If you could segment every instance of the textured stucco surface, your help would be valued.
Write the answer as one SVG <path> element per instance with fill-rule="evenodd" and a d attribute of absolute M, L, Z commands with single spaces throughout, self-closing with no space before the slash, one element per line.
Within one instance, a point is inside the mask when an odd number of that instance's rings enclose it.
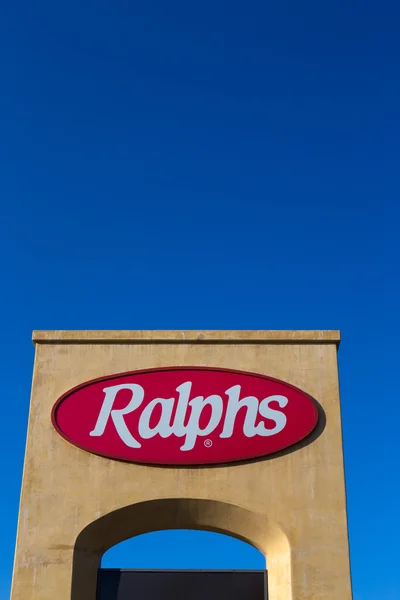
<path fill-rule="evenodd" d="M 36 351 L 12 593 L 13 600 L 95 600 L 97 570 L 101 556 L 110 546 L 136 534 L 163 528 L 202 528 L 229 533 L 254 544 L 267 555 L 270 600 L 351 600 L 337 361 L 338 332 L 61 332 L 35 332 Z M 272 457 L 242 464 L 196 468 L 167 468 L 123 463 L 92 455 L 69 444 L 56 433 L 50 419 L 51 409 L 59 396 L 69 389 L 87 380 L 124 371 L 174 365 L 181 366 L 211 366 L 256 372 L 287 381 L 315 397 L 324 411 L 318 434 L 299 447 Z"/>

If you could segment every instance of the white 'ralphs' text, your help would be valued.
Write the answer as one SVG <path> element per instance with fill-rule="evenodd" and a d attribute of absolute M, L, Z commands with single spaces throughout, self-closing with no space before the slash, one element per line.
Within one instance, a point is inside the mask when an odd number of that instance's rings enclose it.
<path fill-rule="evenodd" d="M 186 381 L 176 388 L 177 396 L 168 398 L 156 397 L 142 407 L 145 397 L 145 390 L 143 386 L 133 383 L 124 383 L 103 388 L 104 398 L 94 428 L 90 433 L 91 437 L 102 437 L 107 427 L 113 426 L 122 442 L 129 448 L 141 448 L 143 441 L 158 435 L 162 438 L 168 438 L 173 435 L 183 440 L 179 450 L 188 451 L 194 448 L 198 437 L 208 436 L 223 422 L 220 438 L 230 438 L 233 434 L 238 412 L 244 410 L 243 434 L 248 438 L 273 436 L 281 432 L 286 427 L 287 417 L 282 410 L 288 403 L 288 397 L 281 395 L 270 395 L 260 400 L 254 396 L 242 396 L 241 385 L 234 385 L 226 389 L 227 402 L 218 394 L 192 397 L 192 381 Z M 128 427 L 126 417 L 136 410 L 138 414 L 138 435 L 134 436 Z M 114 408 L 118 394 L 123 391 L 128 391 L 131 397 L 124 408 Z M 203 412 L 207 407 L 208 422 L 204 423 Z M 153 412 L 157 406 L 157 417 L 162 412 L 154 424 Z M 268 419 L 268 426 L 261 420 Z"/>

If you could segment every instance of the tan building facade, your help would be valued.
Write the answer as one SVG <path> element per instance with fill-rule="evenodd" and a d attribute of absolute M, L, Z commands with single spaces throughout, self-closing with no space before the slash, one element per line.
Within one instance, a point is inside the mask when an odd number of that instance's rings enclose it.
<path fill-rule="evenodd" d="M 130 537 L 150 531 L 175 528 L 204 529 L 230 534 L 256 546 L 267 557 L 269 600 L 351 600 L 351 591 L 337 360 L 339 333 L 334 331 L 52 331 L 33 333 L 36 350 L 11 600 L 95 600 L 98 570 L 103 553 L 112 546 Z M 318 425 L 311 435 L 298 444 L 272 455 L 230 464 L 177 467 L 129 463 L 98 456 L 70 444 L 58 434 L 51 421 L 51 413 L 56 400 L 68 390 L 86 381 L 124 372 L 174 366 L 179 367 L 210 367 L 258 373 L 281 380 L 301 389 L 317 401 L 319 414 Z"/>

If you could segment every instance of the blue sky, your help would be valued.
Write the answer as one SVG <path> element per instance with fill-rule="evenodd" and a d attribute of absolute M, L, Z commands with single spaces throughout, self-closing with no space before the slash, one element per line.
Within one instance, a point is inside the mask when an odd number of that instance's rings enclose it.
<path fill-rule="evenodd" d="M 0 438 L 3 449 L 2 475 L 5 492 L 1 495 L 0 598 L 7 598 L 11 575 L 33 356 L 31 329 L 213 329 L 342 329 L 340 365 L 354 600 L 400 599 L 397 540 L 399 536 L 398 424 L 400 417 L 397 384 L 399 321 L 399 198 L 400 10 L 397 2 L 346 1 L 266 2 L 257 1 L 147 2 L 72 0 L 67 3 L 22 0 L 0 6 L 1 92 L 0 99 L 0 222 L 2 337 L 0 352 L 2 379 Z M 184 566 L 188 554 L 179 532 L 150 549 L 151 538 L 133 541 L 111 552 L 106 560 L 135 567 L 140 549 L 145 566 Z M 219 567 L 223 556 L 233 566 L 259 565 L 259 557 L 237 543 L 213 542 L 204 534 L 192 541 L 191 566 L 204 566 Z M 175 565 L 162 565 L 166 543 Z"/>

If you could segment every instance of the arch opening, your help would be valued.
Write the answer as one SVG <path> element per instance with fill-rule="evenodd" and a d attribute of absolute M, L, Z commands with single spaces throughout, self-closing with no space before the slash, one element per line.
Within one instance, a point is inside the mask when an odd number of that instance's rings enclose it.
<path fill-rule="evenodd" d="M 101 560 L 101 568 L 106 569 L 115 568 L 126 569 L 197 570 L 266 570 L 266 560 L 264 555 L 250 544 L 242 541 L 231 535 L 212 532 L 206 530 L 168 529 L 139 535 L 119 543 L 104 553 Z"/>
<path fill-rule="evenodd" d="M 267 577 L 265 556 L 253 546 L 234 537 L 204 530 L 169 529 L 161 531 L 149 532 L 124 541 L 109 549 L 102 558 L 98 581 L 97 600 L 123 600 L 133 597 L 137 600 L 149 600 L 162 597 L 166 599 L 189 598 L 195 599 L 218 600 L 222 597 L 228 597 L 232 600 L 267 600 Z"/>
<path fill-rule="evenodd" d="M 228 535 L 249 544 L 261 552 L 267 558 L 270 571 L 269 584 L 269 600 L 276 600 L 280 597 L 291 598 L 290 571 L 290 553 L 288 541 L 281 528 L 261 515 L 247 509 L 227 502 L 201 499 L 185 499 L 179 498 L 151 500 L 123 507 L 106 514 L 86 526 L 78 536 L 74 549 L 71 600 L 81 600 L 82 596 L 89 600 L 96 600 L 98 573 L 103 555 L 111 548 L 131 538 L 152 532 L 168 530 L 201 530 Z"/>

